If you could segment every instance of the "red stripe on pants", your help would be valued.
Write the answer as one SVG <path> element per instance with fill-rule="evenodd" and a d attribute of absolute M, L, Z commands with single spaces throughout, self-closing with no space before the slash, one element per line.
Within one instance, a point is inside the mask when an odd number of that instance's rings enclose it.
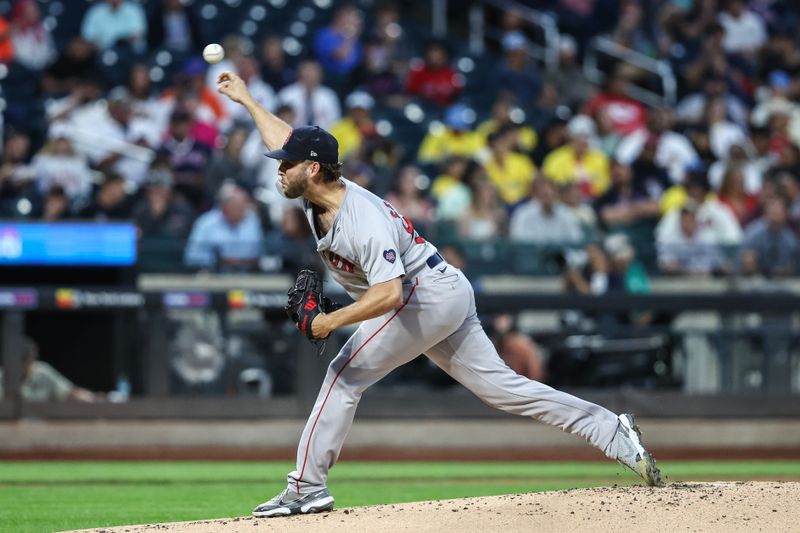
<path fill-rule="evenodd" d="M 318 421 L 336 382 L 342 373 L 349 364 L 367 344 L 391 322 L 408 303 L 418 283 L 417 279 L 414 286 L 412 286 L 408 296 L 404 302 L 388 320 L 363 343 L 351 356 L 337 373 L 329 388 L 324 400 L 316 417 L 308 438 L 302 467 L 298 478 L 296 481 L 296 491 L 299 495 L 299 483 L 302 479 L 307 460 L 310 443 L 312 437 Z"/>

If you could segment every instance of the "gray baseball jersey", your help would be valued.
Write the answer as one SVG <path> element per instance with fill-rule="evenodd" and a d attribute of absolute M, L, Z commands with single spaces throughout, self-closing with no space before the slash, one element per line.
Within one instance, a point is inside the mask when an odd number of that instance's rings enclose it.
<path fill-rule="evenodd" d="M 314 215 L 310 202 L 303 200 L 305 212 L 317 243 L 317 250 L 336 281 L 341 284 L 352 298 L 357 299 L 372 285 L 417 272 L 426 265 L 426 260 L 437 252 L 436 248 L 418 235 L 410 221 L 395 210 L 390 204 L 358 185 L 346 179 L 341 180 L 347 186 L 344 198 L 330 230 L 325 236 L 319 238 L 315 226 Z"/>
<path fill-rule="evenodd" d="M 362 322 L 331 363 L 299 443 L 295 470 L 288 475 L 289 489 L 302 494 L 313 492 L 326 485 L 329 471 L 335 463 L 351 425 L 363 391 L 394 369 L 423 353 L 442 369 L 473 392 L 486 403 L 504 411 L 533 418 L 582 437 L 612 458 L 616 458 L 618 418 L 608 410 L 517 374 L 504 363 L 478 321 L 472 286 L 462 273 L 439 256 L 435 247 L 416 234 L 410 222 L 390 205 L 368 191 L 344 179 L 347 189 L 343 201 L 328 234 L 317 240 L 317 248 L 334 276 L 356 300 L 372 285 L 403 276 L 403 304 L 388 313 Z M 304 204 L 310 225 L 315 228 L 312 208 L 306 200 Z"/>

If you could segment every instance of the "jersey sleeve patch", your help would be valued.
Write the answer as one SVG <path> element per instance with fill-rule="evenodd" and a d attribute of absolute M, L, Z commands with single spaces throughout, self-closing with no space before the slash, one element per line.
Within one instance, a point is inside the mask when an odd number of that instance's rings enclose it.
<path fill-rule="evenodd" d="M 397 256 L 397 255 L 394 249 L 383 250 L 383 256 L 385 260 L 392 264 L 394 264 L 396 260 Z"/>

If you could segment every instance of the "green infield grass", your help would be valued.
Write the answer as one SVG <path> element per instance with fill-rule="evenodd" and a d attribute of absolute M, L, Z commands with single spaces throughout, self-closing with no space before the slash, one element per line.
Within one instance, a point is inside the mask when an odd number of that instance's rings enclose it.
<path fill-rule="evenodd" d="M 0 532 L 46 532 L 82 528 L 228 517 L 247 515 L 254 506 L 278 493 L 285 485 L 285 475 L 294 466 L 287 462 L 0 462 Z M 582 487 L 638 484 L 638 477 L 612 462 L 396 462 L 341 462 L 333 471 L 329 485 L 339 507 L 537 491 Z M 668 482 L 696 480 L 800 480 L 800 461 L 665 461 L 659 463 Z"/>

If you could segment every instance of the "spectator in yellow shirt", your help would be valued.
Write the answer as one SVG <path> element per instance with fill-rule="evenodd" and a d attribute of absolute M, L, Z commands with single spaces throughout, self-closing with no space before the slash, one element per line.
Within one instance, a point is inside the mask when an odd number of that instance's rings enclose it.
<path fill-rule="evenodd" d="M 467 159 L 459 156 L 452 156 L 445 161 L 441 166 L 442 173 L 434 180 L 431 189 L 433 197 L 439 200 L 446 194 L 456 186 L 462 182 L 462 177 L 467 167 Z"/>
<path fill-rule="evenodd" d="M 365 136 L 376 135 L 375 126 L 369 112 L 374 108 L 374 99 L 366 92 L 358 91 L 350 94 L 346 99 L 345 104 L 348 110 L 347 115 L 333 125 L 330 129 L 330 133 L 335 137 L 339 144 L 340 159 L 344 160 L 358 152 L 361 146 Z"/>
<path fill-rule="evenodd" d="M 474 111 L 463 104 L 456 104 L 447 109 L 443 125 L 439 124 L 433 125 L 421 144 L 418 155 L 418 161 L 425 163 L 439 162 L 455 155 L 469 157 L 474 156 L 485 147 L 485 142 L 482 136 L 478 133 L 470 130 L 470 126 L 474 119 Z"/>
<path fill-rule="evenodd" d="M 490 134 L 496 131 L 502 126 L 510 124 L 515 124 L 519 126 L 518 137 L 518 145 L 516 148 L 521 152 L 528 153 L 533 151 L 537 144 L 538 139 L 536 131 L 529 126 L 525 126 L 521 125 L 525 118 L 525 112 L 518 107 L 514 107 L 509 99 L 501 96 L 495 102 L 492 109 L 492 114 L 490 118 L 479 125 L 476 131 L 483 137 L 486 143 Z"/>
<path fill-rule="evenodd" d="M 607 156 L 600 150 L 593 148 L 592 144 L 596 136 L 596 128 L 592 119 L 584 115 L 577 115 L 571 119 L 567 126 L 568 143 L 550 153 L 544 160 L 542 170 L 547 177 L 559 184 L 577 182 L 582 193 L 585 198 L 595 198 L 603 194 L 610 184 L 610 165 Z"/>
<path fill-rule="evenodd" d="M 513 206 L 527 198 L 536 172 L 536 167 L 528 157 L 512 150 L 517 144 L 519 130 L 514 124 L 504 126 L 489 136 L 490 153 L 484 164 L 488 177 L 497 189 L 500 199 L 509 206 Z"/>

